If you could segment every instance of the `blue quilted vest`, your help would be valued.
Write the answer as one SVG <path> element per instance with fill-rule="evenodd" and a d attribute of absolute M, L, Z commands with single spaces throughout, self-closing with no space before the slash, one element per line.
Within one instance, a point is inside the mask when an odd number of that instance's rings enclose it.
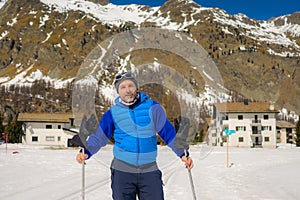
<path fill-rule="evenodd" d="M 117 104 L 111 108 L 111 111 L 115 126 L 114 137 L 115 142 L 113 151 L 114 157 L 127 163 L 137 166 L 147 164 L 156 161 L 157 153 L 157 143 L 155 125 L 152 118 L 152 112 L 151 108 L 154 102 L 145 94 L 140 92 L 141 102 L 132 109 L 120 103 L 118 97 L 115 102 Z"/>

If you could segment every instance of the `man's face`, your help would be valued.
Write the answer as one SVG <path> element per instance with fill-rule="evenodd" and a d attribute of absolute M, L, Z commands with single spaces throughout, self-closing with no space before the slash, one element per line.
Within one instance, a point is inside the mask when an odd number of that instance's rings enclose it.
<path fill-rule="evenodd" d="M 125 102 L 129 102 L 133 101 L 137 93 L 137 89 L 133 81 L 129 80 L 125 80 L 121 82 L 118 89 L 118 92 L 122 100 L 127 101 Z"/>

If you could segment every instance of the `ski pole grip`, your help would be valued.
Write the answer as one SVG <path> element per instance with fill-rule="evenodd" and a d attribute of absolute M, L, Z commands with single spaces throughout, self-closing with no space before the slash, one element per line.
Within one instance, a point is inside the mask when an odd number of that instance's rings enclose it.
<path fill-rule="evenodd" d="M 187 159 L 189 156 L 189 151 L 186 149 L 185 148 L 184 153 Z"/>

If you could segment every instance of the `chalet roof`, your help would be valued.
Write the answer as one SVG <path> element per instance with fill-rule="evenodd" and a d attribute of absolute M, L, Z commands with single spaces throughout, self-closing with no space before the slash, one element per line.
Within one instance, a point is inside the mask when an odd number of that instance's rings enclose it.
<path fill-rule="evenodd" d="M 296 128 L 296 125 L 293 124 L 289 122 L 285 121 L 276 121 L 276 127 L 283 128 Z"/>
<path fill-rule="evenodd" d="M 17 120 L 19 121 L 26 122 L 62 122 L 67 123 L 71 120 L 70 119 L 74 118 L 74 117 L 72 113 L 20 113 Z"/>
<path fill-rule="evenodd" d="M 240 102 L 229 102 L 225 103 L 215 103 L 214 105 L 219 112 L 234 113 L 278 113 L 278 110 L 274 109 L 272 109 L 269 103 L 265 102 L 246 102 L 248 103 Z"/>

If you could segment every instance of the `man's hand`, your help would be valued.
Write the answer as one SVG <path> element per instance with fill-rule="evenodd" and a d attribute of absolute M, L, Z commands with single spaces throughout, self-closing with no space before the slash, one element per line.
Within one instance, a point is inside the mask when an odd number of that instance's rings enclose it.
<path fill-rule="evenodd" d="M 88 155 L 86 154 L 84 154 L 80 152 L 80 153 L 77 154 L 76 159 L 78 163 L 82 164 L 84 161 L 85 163 L 85 161 L 88 157 Z"/>
<path fill-rule="evenodd" d="M 183 162 L 184 162 L 187 169 L 190 170 L 194 167 L 193 161 L 191 157 L 182 156 L 182 158 L 181 158 Z"/>

